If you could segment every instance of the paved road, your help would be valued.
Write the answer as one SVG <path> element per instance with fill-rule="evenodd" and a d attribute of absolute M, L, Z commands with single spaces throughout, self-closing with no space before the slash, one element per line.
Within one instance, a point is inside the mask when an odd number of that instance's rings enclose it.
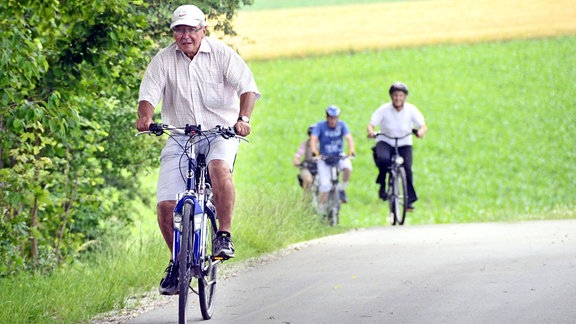
<path fill-rule="evenodd" d="M 469 224 L 392 227 L 359 230 L 304 243 L 293 247 L 284 255 L 220 282 L 216 312 L 210 324 L 219 323 L 576 323 L 576 220 L 537 222 Z M 172 323 L 177 321 L 177 297 L 172 297 L 174 301 L 163 308 L 150 311 L 126 323 Z M 189 322 L 202 321 L 196 298 L 193 303 Z"/>

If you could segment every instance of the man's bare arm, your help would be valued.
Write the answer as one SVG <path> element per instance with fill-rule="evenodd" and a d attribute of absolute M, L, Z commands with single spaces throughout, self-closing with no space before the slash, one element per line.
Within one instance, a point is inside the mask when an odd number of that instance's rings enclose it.
<path fill-rule="evenodd" d="M 153 121 L 154 113 L 154 108 L 150 102 L 146 101 L 140 101 L 138 105 L 138 118 L 136 122 L 136 128 L 140 131 L 145 131 L 149 130 L 149 125 L 155 121 Z"/>

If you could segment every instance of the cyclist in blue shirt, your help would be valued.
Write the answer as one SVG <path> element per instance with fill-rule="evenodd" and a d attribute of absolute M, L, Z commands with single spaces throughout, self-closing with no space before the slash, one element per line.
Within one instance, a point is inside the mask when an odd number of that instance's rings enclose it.
<path fill-rule="evenodd" d="M 346 123 L 339 120 L 340 110 L 337 106 L 329 106 L 326 110 L 326 121 L 318 122 L 314 128 L 310 139 L 313 155 L 318 156 L 318 155 L 329 156 L 339 155 L 343 153 L 343 140 L 347 140 L 348 154 L 354 157 L 355 153 L 353 138 Z M 321 208 L 326 205 L 329 190 L 331 185 L 330 166 L 324 160 L 320 159 L 317 164 L 319 181 L 319 201 Z M 345 204 L 348 200 L 345 190 L 351 174 L 352 167 L 350 159 L 341 159 L 339 162 L 339 169 L 344 171 L 342 181 L 339 185 L 340 198 Z"/>

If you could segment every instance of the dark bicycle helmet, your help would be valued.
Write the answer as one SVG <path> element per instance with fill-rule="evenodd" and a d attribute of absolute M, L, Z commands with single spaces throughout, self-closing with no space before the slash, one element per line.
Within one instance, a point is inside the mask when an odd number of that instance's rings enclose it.
<path fill-rule="evenodd" d="M 334 117 L 338 117 L 340 114 L 340 109 L 336 106 L 332 105 L 328 107 L 327 107 L 326 111 L 326 115 L 329 116 Z"/>
<path fill-rule="evenodd" d="M 317 124 L 312 124 L 308 127 L 307 132 L 308 136 L 310 136 L 312 132 L 316 125 Z"/>
<path fill-rule="evenodd" d="M 408 95 L 408 89 L 407 85 L 399 81 L 398 81 L 394 83 L 390 86 L 389 93 L 391 95 L 396 91 L 401 91 Z"/>

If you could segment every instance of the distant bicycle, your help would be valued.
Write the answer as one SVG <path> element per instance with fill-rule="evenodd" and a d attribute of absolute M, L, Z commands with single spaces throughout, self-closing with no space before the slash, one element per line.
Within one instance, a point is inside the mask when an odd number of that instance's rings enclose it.
<path fill-rule="evenodd" d="M 316 161 L 302 161 L 297 167 L 301 170 L 305 169 L 308 170 L 312 178 L 312 184 L 311 182 L 309 186 L 313 186 L 317 173 L 317 165 Z M 300 186 L 304 188 L 305 186 L 304 180 L 302 179 L 300 174 L 297 175 L 297 179 L 298 181 Z M 309 190 L 313 189 L 310 187 Z"/>
<path fill-rule="evenodd" d="M 317 173 L 317 167 L 316 162 L 303 161 L 299 165 L 300 170 L 305 168 L 310 170 L 312 175 L 312 182 L 309 189 L 308 193 L 310 194 L 311 198 L 312 206 L 314 210 L 318 210 L 318 197 L 319 179 Z M 298 179 L 302 187 L 302 179 L 298 178 Z"/>
<path fill-rule="evenodd" d="M 326 209 L 322 212 L 329 225 L 334 226 L 339 224 L 339 213 L 341 205 L 341 201 L 339 189 L 339 179 L 340 171 L 338 167 L 340 161 L 346 159 L 352 158 L 352 156 L 345 155 L 339 154 L 341 155 L 322 155 L 318 158 L 323 159 L 326 164 L 330 166 L 331 186 L 328 195 Z M 313 186 L 315 189 L 314 201 L 317 207 L 319 205 L 318 194 L 318 179 L 317 175 Z"/>
<path fill-rule="evenodd" d="M 187 159 L 188 165 L 186 175 L 181 175 L 186 182 L 186 190 L 178 195 L 177 202 L 174 212 L 174 240 L 173 259 L 179 268 L 179 324 L 186 323 L 187 319 L 187 304 L 190 289 L 199 296 L 200 306 L 203 319 L 208 320 L 213 316 L 217 279 L 217 265 L 224 260 L 213 256 L 212 244 L 217 232 L 217 212 L 213 203 L 212 190 L 205 158 L 203 154 L 196 155 L 196 145 L 203 141 L 208 141 L 219 136 L 226 138 L 233 137 L 248 141 L 242 137 L 236 135 L 232 128 L 226 128 L 219 126 L 202 132 L 201 126 L 189 125 L 181 128 L 163 124 L 151 124 L 148 131 L 140 132 L 135 135 L 154 134 L 158 136 L 165 134 L 171 137 L 175 134 L 190 136 L 183 148 L 183 157 Z M 196 278 L 198 282 L 198 292 L 194 291 L 191 285 L 192 278 Z"/>
<path fill-rule="evenodd" d="M 398 140 L 402 139 L 416 133 L 414 130 L 410 133 L 399 137 L 392 137 L 380 132 L 375 133 L 375 138 L 378 136 L 383 136 L 395 140 L 394 152 L 391 158 L 391 167 L 387 191 L 388 201 L 390 212 L 390 221 L 391 225 L 403 225 L 405 221 L 408 201 L 406 172 L 404 168 L 404 158 L 399 154 L 398 147 Z"/>

